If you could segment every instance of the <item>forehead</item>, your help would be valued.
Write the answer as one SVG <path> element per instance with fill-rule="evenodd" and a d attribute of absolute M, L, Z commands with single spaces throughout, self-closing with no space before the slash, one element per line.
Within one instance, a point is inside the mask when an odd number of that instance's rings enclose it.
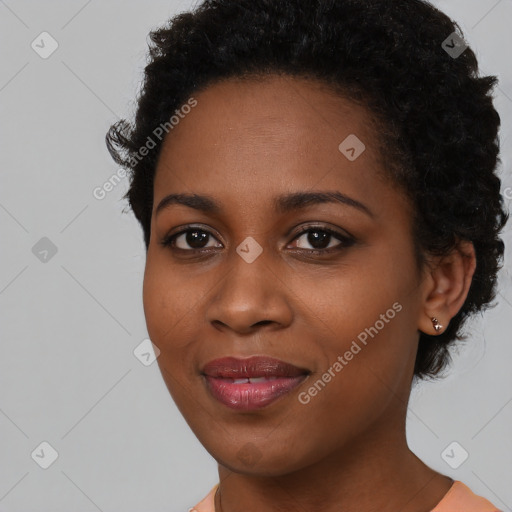
<path fill-rule="evenodd" d="M 325 83 L 317 80 L 280 75 L 270 75 L 263 77 L 226 79 L 208 86 L 194 95 L 197 105 L 191 112 L 182 118 L 178 126 L 175 126 L 167 138 L 169 142 L 176 141 L 187 136 L 193 119 L 194 135 L 202 135 L 196 144 L 218 141 L 227 136 L 232 139 L 237 139 L 240 148 L 263 141 L 268 142 L 277 141 L 303 142 L 305 146 L 320 143 L 319 138 L 330 135 L 336 140 L 352 133 L 367 141 L 374 138 L 373 117 L 367 109 L 357 104 L 338 93 Z"/>
<path fill-rule="evenodd" d="M 253 202 L 262 202 L 267 195 L 276 195 L 284 190 L 289 191 L 341 187 L 344 193 L 355 193 L 364 189 L 382 173 L 382 166 L 370 114 L 366 109 L 337 94 L 325 84 L 313 80 L 286 76 L 272 76 L 258 79 L 230 79 L 209 86 L 193 96 L 198 103 L 169 133 L 164 141 L 156 173 L 154 191 L 155 204 L 166 194 L 173 192 L 194 193 L 200 188 L 203 192 L 220 197 L 237 192 L 247 204 L 249 194 Z"/>

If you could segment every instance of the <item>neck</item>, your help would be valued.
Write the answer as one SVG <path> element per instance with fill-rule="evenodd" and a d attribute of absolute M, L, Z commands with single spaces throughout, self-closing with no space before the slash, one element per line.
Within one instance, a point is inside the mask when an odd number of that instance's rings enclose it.
<path fill-rule="evenodd" d="M 307 510 L 311 512 L 397 512 L 426 512 L 432 510 L 447 492 L 454 480 L 436 472 L 424 464 L 406 445 L 405 416 L 401 423 L 383 431 L 388 435 L 381 435 L 375 430 L 364 433 L 356 440 L 351 440 L 350 446 L 344 446 L 311 465 L 279 476 L 268 476 L 236 472 L 220 464 L 219 471 L 220 484 L 216 498 L 216 512 L 254 512 L 264 510 L 268 512 L 281 512 L 285 510 Z"/>

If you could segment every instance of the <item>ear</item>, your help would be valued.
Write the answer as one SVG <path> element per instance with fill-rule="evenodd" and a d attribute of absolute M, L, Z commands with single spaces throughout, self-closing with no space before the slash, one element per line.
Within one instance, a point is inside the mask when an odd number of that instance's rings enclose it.
<path fill-rule="evenodd" d="M 476 266 L 476 257 L 473 243 L 466 241 L 460 241 L 455 249 L 450 253 L 431 262 L 423 283 L 424 292 L 418 327 L 420 331 L 430 335 L 438 335 L 445 331 L 450 321 L 459 311 L 463 305 L 469 291 Z M 441 327 L 437 332 L 431 318 L 436 318 Z"/>

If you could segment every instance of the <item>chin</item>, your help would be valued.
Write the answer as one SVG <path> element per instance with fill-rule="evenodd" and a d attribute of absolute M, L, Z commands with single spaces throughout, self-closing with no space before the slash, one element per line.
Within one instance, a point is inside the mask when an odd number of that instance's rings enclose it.
<path fill-rule="evenodd" d="M 272 453 L 270 449 L 265 447 L 258 447 L 255 443 L 247 442 L 238 450 L 229 454 L 219 453 L 219 450 L 209 451 L 218 463 L 233 472 L 240 474 L 262 477 L 280 477 L 295 472 L 315 462 L 313 460 L 309 461 L 302 459 L 298 459 L 298 454 L 295 452 L 292 459 L 292 452 L 284 445 L 281 446 L 279 452 Z"/>

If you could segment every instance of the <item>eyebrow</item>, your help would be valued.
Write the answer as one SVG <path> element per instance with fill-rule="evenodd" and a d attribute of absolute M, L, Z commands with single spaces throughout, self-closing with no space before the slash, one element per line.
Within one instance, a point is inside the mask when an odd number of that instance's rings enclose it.
<path fill-rule="evenodd" d="M 364 204 L 348 196 L 337 191 L 318 191 L 316 192 L 297 192 L 279 196 L 274 199 L 274 209 L 279 213 L 285 213 L 302 209 L 314 204 L 336 203 L 341 204 L 355 208 L 359 210 L 372 218 L 376 215 Z M 167 195 L 160 201 L 155 211 L 155 215 L 173 204 L 179 204 L 210 214 L 220 214 L 222 210 L 221 206 L 210 196 L 194 194 L 184 194 L 180 193 Z"/>

